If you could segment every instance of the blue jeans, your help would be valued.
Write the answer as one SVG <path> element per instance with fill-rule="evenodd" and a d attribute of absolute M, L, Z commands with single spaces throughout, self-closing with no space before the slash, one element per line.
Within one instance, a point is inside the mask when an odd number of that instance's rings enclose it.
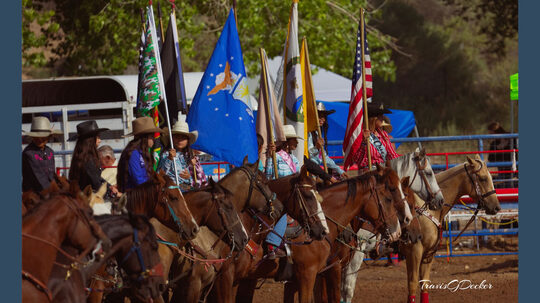
<path fill-rule="evenodd" d="M 275 225 L 274 227 L 274 231 L 282 237 L 284 236 L 287 225 L 287 216 L 285 213 L 278 221 Z M 266 242 L 273 245 L 277 247 L 281 245 L 282 239 L 272 232 L 269 232 L 266 238 Z"/>

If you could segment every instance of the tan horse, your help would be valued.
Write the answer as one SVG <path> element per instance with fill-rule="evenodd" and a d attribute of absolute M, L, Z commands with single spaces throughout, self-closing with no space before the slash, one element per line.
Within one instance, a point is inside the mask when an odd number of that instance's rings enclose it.
<path fill-rule="evenodd" d="M 451 203 L 445 202 L 442 209 L 437 211 L 429 210 L 423 212 L 430 215 L 431 219 L 424 215 L 419 216 L 423 236 L 421 241 L 414 244 L 404 245 L 400 245 L 400 250 L 406 257 L 409 296 L 408 303 L 416 302 L 416 294 L 418 290 L 419 281 L 429 281 L 430 277 L 430 272 L 434 257 L 439 241 L 439 228 L 436 223 L 440 226 L 444 217 L 463 195 L 467 195 L 471 196 L 481 209 L 485 209 L 486 213 L 492 215 L 497 213 L 500 209 L 500 205 L 494 190 L 492 179 L 486 165 L 478 156 L 474 159 L 467 157 L 467 162 L 435 175 L 446 201 Z M 421 289 L 421 303 L 428 303 L 429 299 L 427 289 Z M 417 211 L 420 212 L 419 208 L 424 205 L 424 201 L 417 197 Z"/>

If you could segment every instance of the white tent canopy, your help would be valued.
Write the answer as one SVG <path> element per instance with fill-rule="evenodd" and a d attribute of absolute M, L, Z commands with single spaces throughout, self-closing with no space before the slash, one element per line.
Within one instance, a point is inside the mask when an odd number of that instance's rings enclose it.
<path fill-rule="evenodd" d="M 316 100 L 331 101 L 349 102 L 351 93 L 351 79 L 342 76 L 312 64 L 313 81 Z M 274 81 L 275 81 L 277 73 L 281 63 L 281 55 L 269 60 L 269 69 Z M 259 86 L 259 75 L 249 78 L 248 83 L 251 95 L 256 95 L 256 92 Z"/>

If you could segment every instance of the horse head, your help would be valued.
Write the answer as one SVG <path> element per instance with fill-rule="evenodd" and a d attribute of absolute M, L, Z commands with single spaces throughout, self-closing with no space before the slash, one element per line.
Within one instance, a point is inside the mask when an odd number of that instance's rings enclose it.
<path fill-rule="evenodd" d="M 501 208 L 493 184 L 492 178 L 485 163 L 477 154 L 474 160 L 467 156 L 467 163 L 465 163 L 465 170 L 471 182 L 467 182 L 469 195 L 478 203 L 478 207 L 484 209 L 488 215 L 495 215 Z"/>
<path fill-rule="evenodd" d="M 208 190 L 212 196 L 211 200 L 212 208 L 217 210 L 208 212 L 207 218 L 205 224 L 208 228 L 218 235 L 222 234 L 226 232 L 229 238 L 231 247 L 236 251 L 240 251 L 244 249 L 249 239 L 249 237 L 236 210 L 232 201 L 233 195 L 232 193 L 217 183 L 211 178 L 209 177 Z"/>
<path fill-rule="evenodd" d="M 323 201 L 323 197 L 317 192 L 315 180 L 308 175 L 306 166 L 302 166 L 299 174 L 288 181 L 290 183 L 288 187 L 287 186 L 289 198 L 286 202 L 287 204 L 287 213 L 298 220 L 305 230 L 309 232 L 310 237 L 319 240 L 323 239 L 329 232 L 328 226 L 326 220 L 321 204 Z"/>
<path fill-rule="evenodd" d="M 418 148 L 413 152 L 405 155 L 396 159 L 390 160 L 390 167 L 396 170 L 400 177 L 411 176 L 410 184 L 409 187 L 420 197 L 425 201 L 426 201 L 430 209 L 436 210 L 441 208 L 444 202 L 444 198 L 436 179 L 428 157 L 427 158 L 425 148 L 420 149 Z"/>
<path fill-rule="evenodd" d="M 364 179 L 367 178 L 367 184 L 370 188 L 366 192 L 366 204 L 363 208 L 363 216 L 372 223 L 376 230 L 384 236 L 388 237 L 392 241 L 397 241 L 401 234 L 401 227 L 398 216 L 398 212 L 395 206 L 398 202 L 393 198 L 397 195 L 391 191 L 399 191 L 399 179 L 394 171 L 389 168 L 385 168 L 378 165 L 375 171 L 366 173 Z M 401 199 L 397 201 L 403 202 Z M 392 173 L 395 174 L 395 179 Z"/>
<path fill-rule="evenodd" d="M 411 222 L 408 226 L 404 227 L 402 231 L 401 241 L 402 241 L 406 244 L 413 244 L 422 239 L 422 233 L 420 223 L 418 219 L 418 216 L 414 216 L 413 220 Z M 408 176 L 401 179 L 401 185 L 403 192 L 405 196 L 410 209 L 414 211 L 416 208 L 414 193 L 415 192 L 409 187 L 410 177 Z"/>
<path fill-rule="evenodd" d="M 153 176 L 153 182 L 158 186 L 158 202 L 154 210 L 155 217 L 165 225 L 180 234 L 180 238 L 187 240 L 194 239 L 199 230 L 199 227 L 192 215 L 180 190 L 179 186 L 174 183 L 163 171 L 161 171 Z"/>
<path fill-rule="evenodd" d="M 386 179 L 386 186 L 391 192 L 393 201 L 395 202 L 394 207 L 396 208 L 399 220 L 403 228 L 409 225 L 413 218 L 410 207 L 402 189 L 402 183 L 396 171 L 388 167 L 384 168 L 376 163 L 377 170 L 379 174 Z"/>
<path fill-rule="evenodd" d="M 144 216 L 134 215 L 129 215 L 129 220 L 132 232 L 131 241 L 124 244 L 117 254 L 118 265 L 123 268 L 128 277 L 129 288 L 135 301 L 144 302 L 151 302 L 153 299 L 160 298 L 162 293 L 165 289 L 165 284 L 163 276 L 163 267 L 160 261 L 157 242 L 156 233 L 153 227 L 148 220 Z"/>

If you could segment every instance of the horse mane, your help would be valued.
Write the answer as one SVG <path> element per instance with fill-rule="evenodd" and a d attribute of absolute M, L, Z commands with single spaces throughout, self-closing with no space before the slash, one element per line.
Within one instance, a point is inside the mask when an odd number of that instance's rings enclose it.
<path fill-rule="evenodd" d="M 145 208 L 144 204 L 148 201 L 156 202 L 154 197 L 156 190 L 156 183 L 150 180 L 143 183 L 136 187 L 129 190 L 127 196 L 127 203 L 126 205 L 127 209 L 134 209 L 140 207 Z"/>
<path fill-rule="evenodd" d="M 122 215 L 109 215 L 107 214 L 94 217 L 105 233 L 110 239 L 122 238 L 133 234 L 133 228 L 140 230 L 148 230 L 145 236 L 143 239 L 150 242 L 153 248 L 157 248 L 157 240 L 154 228 L 146 216 L 134 214 Z"/>
<path fill-rule="evenodd" d="M 437 182 L 439 184 L 444 182 L 453 176 L 457 174 L 462 170 L 464 169 L 466 162 L 460 164 L 450 168 L 447 170 L 440 172 L 436 174 Z"/>

